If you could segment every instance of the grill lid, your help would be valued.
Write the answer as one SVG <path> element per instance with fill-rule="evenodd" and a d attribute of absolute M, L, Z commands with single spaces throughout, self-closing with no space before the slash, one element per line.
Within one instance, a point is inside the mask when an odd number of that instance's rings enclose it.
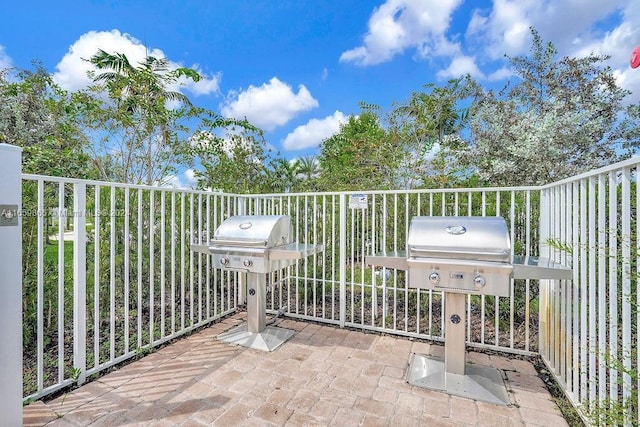
<path fill-rule="evenodd" d="M 288 244 L 293 242 L 293 231 L 290 217 L 286 215 L 252 215 L 242 216 L 229 217 L 217 228 L 209 245 L 223 246 L 265 248 L 270 248 L 283 245 Z"/>
<path fill-rule="evenodd" d="M 409 230 L 409 235 L 407 241 L 409 256 L 416 257 L 443 258 L 510 263 L 511 253 L 510 239 L 505 220 L 501 217 L 437 217 L 421 216 L 412 218 Z"/>

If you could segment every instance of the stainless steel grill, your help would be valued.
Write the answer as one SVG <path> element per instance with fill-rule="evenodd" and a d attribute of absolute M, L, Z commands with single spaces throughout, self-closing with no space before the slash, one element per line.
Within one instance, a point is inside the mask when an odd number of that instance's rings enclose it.
<path fill-rule="evenodd" d="M 300 244 L 293 241 L 293 229 L 290 216 L 285 215 L 231 216 L 217 228 L 212 239 L 207 242 L 198 242 L 191 245 L 191 250 L 211 255 L 213 268 L 241 272 L 246 281 L 247 295 L 247 323 L 218 336 L 221 340 L 248 347 L 269 351 L 273 350 L 293 335 L 294 331 L 266 325 L 266 274 L 283 269 L 300 260 L 323 250 L 322 245 Z"/>
<path fill-rule="evenodd" d="M 510 277 L 513 271 L 511 261 L 511 247 L 509 233 L 504 219 L 500 217 L 414 217 L 411 223 L 408 240 L 408 255 L 407 263 L 409 274 L 409 286 L 417 288 L 489 295 L 509 296 Z"/>
<path fill-rule="evenodd" d="M 407 381 L 413 385 L 447 392 L 456 395 L 503 405 L 509 404 L 509 398 L 504 383 L 503 375 L 498 369 L 465 363 L 466 294 L 500 296 L 510 296 L 512 278 L 535 279 L 572 279 L 572 270 L 544 259 L 516 257 L 512 259 L 510 238 L 505 220 L 500 217 L 414 217 L 411 222 L 407 242 L 407 252 L 377 254 L 366 258 L 367 264 L 389 268 L 407 270 L 407 287 L 445 292 L 445 359 L 414 354 L 407 375 Z"/>
<path fill-rule="evenodd" d="M 199 243 L 191 245 L 192 250 L 212 255 L 213 268 L 239 271 L 249 273 L 269 273 L 293 265 L 295 261 L 316 253 L 321 248 L 317 245 L 300 244 L 293 241 L 293 230 L 290 217 L 285 215 L 255 215 L 251 216 L 233 216 L 224 221 L 216 230 L 213 237 L 209 242 Z"/>

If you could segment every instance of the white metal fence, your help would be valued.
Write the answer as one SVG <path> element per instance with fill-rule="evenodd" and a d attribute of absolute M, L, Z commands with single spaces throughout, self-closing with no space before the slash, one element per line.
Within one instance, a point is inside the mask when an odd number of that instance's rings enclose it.
<path fill-rule="evenodd" d="M 638 331 L 640 327 L 638 280 L 640 273 L 640 249 L 638 213 L 640 189 L 637 184 L 639 160 L 636 158 L 542 188 L 543 209 L 541 227 L 546 238 L 550 238 L 557 245 L 544 247 L 545 254 L 572 266 L 574 279 L 570 281 L 543 281 L 541 289 L 541 333 L 540 353 L 565 389 L 575 405 L 588 412 L 609 410 L 619 413 L 625 425 L 638 425 L 638 397 L 640 362 L 638 355 Z"/>
<path fill-rule="evenodd" d="M 189 242 L 208 238 L 224 219 L 234 214 L 288 214 L 293 218 L 296 242 L 324 244 L 325 251 L 269 276 L 268 308 L 294 317 L 435 340 L 443 340 L 443 299 L 441 293 L 406 288 L 403 271 L 377 271 L 364 264 L 364 256 L 383 250 L 403 250 L 410 220 L 414 215 L 503 215 L 509 219 L 514 251 L 523 255 L 537 255 L 537 191 L 525 188 L 389 192 L 298 194 L 243 196 L 29 175 L 23 175 L 23 261 L 25 397 L 40 397 L 107 368 L 236 310 L 242 294 L 236 274 L 212 269 L 210 256 L 190 251 Z M 537 299 L 537 284 L 526 281 L 515 281 L 511 298 L 469 297 L 467 339 L 471 345 L 529 354 L 537 351 L 537 310 L 530 309 Z"/>
<path fill-rule="evenodd" d="M 403 271 L 378 269 L 364 264 L 364 256 L 382 251 L 404 250 L 410 221 L 416 215 L 479 216 L 504 216 L 508 223 L 514 255 L 545 255 L 574 268 L 574 281 L 515 280 L 509 297 L 467 296 L 467 343 L 472 346 L 523 354 L 541 354 L 577 406 L 595 408 L 609 398 L 616 402 L 637 395 L 638 384 L 630 380 L 640 367 L 636 349 L 638 326 L 638 200 L 637 159 L 545 187 L 456 189 L 383 192 L 236 195 L 27 175 L 23 175 L 23 284 L 25 397 L 41 397 L 237 310 L 244 294 L 237 273 L 212 270 L 210 256 L 189 251 L 189 242 L 207 239 L 224 219 L 235 214 L 287 214 L 293 218 L 296 242 L 324 244 L 325 251 L 268 276 L 267 308 L 293 317 L 432 340 L 443 340 L 443 299 L 441 293 L 407 288 Z M 637 404 L 627 412 L 628 420 L 637 419 Z"/>
<path fill-rule="evenodd" d="M 437 340 L 443 340 L 443 300 L 442 293 L 406 288 L 404 272 L 393 270 L 378 271 L 364 264 L 365 256 L 382 251 L 404 250 L 410 221 L 415 215 L 501 215 L 506 217 L 510 226 L 513 250 L 519 255 L 537 255 L 538 232 L 537 228 L 538 192 L 527 188 L 485 188 L 429 191 L 338 193 L 251 196 L 243 199 L 244 212 L 250 214 L 290 214 L 296 225 L 296 239 L 304 243 L 322 243 L 326 252 L 301 262 L 268 294 L 270 307 L 275 310 L 286 307 L 288 315 L 347 326 Z M 530 309 L 537 300 L 537 284 L 530 281 L 519 280 L 514 282 L 513 295 L 508 298 L 485 296 L 468 297 L 467 306 L 470 321 L 467 330 L 467 341 L 473 345 L 526 354 L 537 351 L 537 312 Z"/>
<path fill-rule="evenodd" d="M 33 398 L 48 394 L 75 381 L 96 373 L 236 310 L 237 304 L 235 274 L 211 270 L 208 257 L 189 251 L 189 240 L 197 237 L 196 230 L 206 234 L 223 218 L 236 212 L 236 197 L 219 194 L 28 175 L 23 175 L 23 291 L 24 395 Z"/>

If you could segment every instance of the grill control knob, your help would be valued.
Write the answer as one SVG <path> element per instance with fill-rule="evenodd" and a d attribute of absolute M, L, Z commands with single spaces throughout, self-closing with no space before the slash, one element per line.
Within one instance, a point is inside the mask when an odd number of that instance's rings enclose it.
<path fill-rule="evenodd" d="M 440 281 L 440 277 L 438 273 L 437 272 L 433 272 L 429 275 L 429 279 L 432 284 L 438 284 Z"/>
<path fill-rule="evenodd" d="M 486 284 L 486 279 L 481 275 L 476 275 L 474 278 L 474 283 L 477 289 L 478 288 L 483 288 Z"/>
<path fill-rule="evenodd" d="M 227 257 L 224 257 L 220 258 L 220 261 L 221 265 L 225 266 L 229 264 L 229 259 Z"/>
<path fill-rule="evenodd" d="M 253 265 L 253 261 L 250 259 L 246 259 L 243 261 L 243 265 L 246 267 L 251 267 Z"/>

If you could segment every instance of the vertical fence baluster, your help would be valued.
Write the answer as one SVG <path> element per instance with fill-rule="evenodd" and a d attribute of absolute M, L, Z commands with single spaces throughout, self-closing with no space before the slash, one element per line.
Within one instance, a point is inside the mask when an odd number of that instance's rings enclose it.
<path fill-rule="evenodd" d="M 129 302 L 130 294 L 130 241 L 131 237 L 130 230 L 130 190 L 127 186 L 124 191 L 124 262 L 124 276 L 123 278 L 124 284 L 124 349 L 123 354 L 128 354 L 130 351 L 130 344 L 129 339 L 130 327 L 129 323 L 130 319 L 129 315 L 130 301 Z"/>
<path fill-rule="evenodd" d="M 339 219 L 340 225 L 338 230 L 339 234 L 339 261 L 338 265 L 339 271 L 339 305 L 340 307 L 339 312 L 340 326 L 344 328 L 346 321 L 346 267 L 345 269 L 347 258 L 346 237 L 346 195 L 342 193 L 339 197 Z"/>
<path fill-rule="evenodd" d="M 166 248 L 165 250 L 166 242 L 166 215 L 165 211 L 166 201 L 165 191 L 161 191 L 160 210 L 161 217 L 160 232 L 160 338 L 164 338 L 166 334 L 165 326 L 165 291 L 166 259 Z"/>
<path fill-rule="evenodd" d="M 116 252 L 116 186 L 110 186 L 110 208 L 109 212 L 110 220 L 109 258 L 109 264 L 110 268 L 109 275 L 109 287 L 110 291 L 109 300 L 109 360 L 113 360 L 115 357 L 115 324 L 116 310 L 115 306 L 116 288 L 115 280 L 116 268 L 116 262 L 115 258 Z"/>
<path fill-rule="evenodd" d="M 94 367 L 97 368 L 100 364 L 100 323 L 101 318 L 100 311 L 100 289 L 101 285 L 100 274 L 100 248 L 101 238 L 100 234 L 101 220 L 101 206 L 100 199 L 101 189 L 100 185 L 96 185 L 94 189 L 94 204 L 95 208 L 94 217 L 94 291 L 93 295 L 94 313 L 93 337 L 94 351 Z"/>
<path fill-rule="evenodd" d="M 181 194 L 180 233 L 180 310 L 181 312 L 180 329 L 184 331 L 185 325 L 185 284 L 186 280 L 185 269 L 185 245 L 188 244 L 186 237 L 187 232 L 185 228 L 185 213 L 186 207 L 185 205 L 186 193 Z"/>
<path fill-rule="evenodd" d="M 621 344 L 622 364 L 624 368 L 622 378 L 622 395 L 623 401 L 628 401 L 631 397 L 633 392 L 631 379 L 632 365 L 632 314 L 631 263 L 631 246 L 632 242 L 631 229 L 631 208 L 630 169 L 626 167 L 620 172 L 621 202 L 620 216 L 621 224 L 621 228 L 620 232 L 621 240 L 620 244 L 621 248 L 621 296 L 622 331 Z M 625 425 L 632 425 L 632 408 L 625 409 L 624 420 Z M 635 423 L 640 421 L 637 413 Z M 636 375 L 640 374 L 636 371 Z"/>
<path fill-rule="evenodd" d="M 37 354 L 37 388 L 39 392 L 43 389 L 44 365 L 43 354 L 44 356 L 44 208 L 44 180 L 38 180 L 37 191 L 37 278 Z"/>
<path fill-rule="evenodd" d="M 171 278 L 170 283 L 171 313 L 171 337 L 176 333 L 176 306 L 175 302 L 176 298 L 176 241 L 177 237 L 176 232 L 176 192 L 171 192 L 171 219 L 170 217 L 171 235 L 171 253 L 170 257 L 171 261 L 170 270 L 170 274 Z"/>
<path fill-rule="evenodd" d="M 137 193 L 138 201 L 137 210 L 137 315 L 136 313 L 137 321 L 137 348 L 141 349 L 143 345 L 142 340 L 142 314 L 143 310 L 142 301 L 142 284 L 143 250 L 143 192 L 140 188 Z"/>
<path fill-rule="evenodd" d="M 210 319 L 211 317 L 211 256 L 206 255 L 206 273 L 205 277 L 206 295 L 206 312 L 205 319 Z M 211 215 L 211 208 L 210 204 L 211 200 L 211 195 L 206 195 L 206 238 L 205 242 L 210 241 L 211 237 L 211 223 L 210 219 Z"/>
<path fill-rule="evenodd" d="M 567 385 L 569 391 L 572 387 L 572 370 L 573 372 L 572 361 L 573 350 L 572 343 L 573 332 L 572 321 L 573 287 L 571 282 L 564 281 L 563 285 L 566 292 L 565 301 L 566 301 L 565 326 L 566 333 L 564 345 L 565 351 L 564 355 L 565 369 L 563 377 Z M 572 194 L 572 185 L 566 184 L 562 187 L 565 192 L 565 196 L 562 201 L 565 218 L 562 222 L 563 231 L 562 236 L 568 248 L 573 248 L 573 239 Z M 562 251 L 560 260 L 563 265 L 570 265 L 566 251 Z M 545 245 L 546 241 L 540 240 L 540 245 Z"/>
<path fill-rule="evenodd" d="M 65 187 L 63 181 L 58 184 L 58 276 L 58 344 L 58 382 L 64 381 L 64 368 L 65 364 L 64 355 L 65 351 L 64 340 L 65 324 L 64 320 L 65 300 L 64 296 L 65 292 L 65 229 L 66 222 L 65 203 Z"/>
<path fill-rule="evenodd" d="M 189 326 L 194 326 L 194 306 L 193 308 L 194 300 L 194 255 L 193 251 L 189 251 L 189 317 L 190 321 Z M 187 244 L 195 243 L 195 238 L 196 232 L 194 229 L 195 224 L 194 219 L 194 195 L 192 192 L 189 199 L 189 216 L 190 214 L 189 223 L 189 241 Z"/>
<path fill-rule="evenodd" d="M 597 306 L 596 289 L 596 266 L 597 264 L 596 251 L 596 182 L 595 177 L 589 178 L 587 186 L 588 190 L 588 212 L 587 216 L 588 226 L 588 235 L 587 239 L 588 249 L 588 257 L 586 261 L 588 264 L 587 292 L 589 304 L 587 317 L 588 321 L 588 331 L 584 331 L 588 334 L 588 350 L 589 354 L 588 359 L 588 374 L 589 378 L 595 378 L 596 369 L 597 345 L 597 327 L 596 310 Z M 590 381 L 588 394 L 591 401 L 595 401 L 597 393 L 597 383 L 594 381 Z"/>
<path fill-rule="evenodd" d="M 580 393 L 581 371 L 579 367 L 581 352 L 580 348 L 581 342 L 580 332 L 581 322 L 580 297 L 579 274 L 581 246 L 580 231 L 581 224 L 580 209 L 580 185 L 577 181 L 572 184 L 573 196 L 573 216 L 574 220 L 572 229 L 573 233 L 573 255 L 572 259 L 573 275 L 572 286 L 573 302 L 572 329 L 573 353 L 572 366 L 573 376 L 572 380 L 573 388 L 572 390 L 574 399 L 578 401 Z"/>
<path fill-rule="evenodd" d="M 618 213 L 617 188 L 617 173 L 614 171 L 608 173 L 609 214 L 608 223 L 609 247 L 609 315 L 610 322 L 609 335 L 609 354 L 612 360 L 618 360 L 619 355 L 618 342 L 619 327 L 618 322 L 619 315 L 618 308 L 618 274 L 617 270 L 618 256 L 618 243 L 617 232 L 618 224 L 617 217 Z M 618 370 L 613 366 L 609 369 L 610 387 L 610 399 L 615 402 L 618 398 Z M 581 396 L 584 401 L 587 396 Z M 585 382 L 588 379 L 585 374 Z"/>
<path fill-rule="evenodd" d="M 635 206 L 636 220 L 635 239 L 636 237 L 635 255 L 636 269 L 635 273 L 636 281 L 636 298 L 635 303 L 637 308 L 636 313 L 636 337 L 640 336 L 640 286 L 637 285 L 640 281 L 640 211 L 640 176 L 639 178 L 640 169 L 637 164 L 634 168 L 634 177 L 636 188 L 636 202 Z M 640 390 L 640 354 L 636 351 L 636 372 L 639 373 L 637 376 L 637 382 L 636 386 L 638 390 Z M 638 392 L 637 408 L 640 408 L 640 392 Z M 640 412 L 637 416 L 640 417 Z"/>
<path fill-rule="evenodd" d="M 607 347 L 606 333 L 607 327 L 607 275 L 606 261 L 607 257 L 606 248 L 606 239 L 607 235 L 606 228 L 606 176 L 601 174 L 597 178 L 598 182 L 597 191 L 597 199 L 598 203 L 597 214 L 597 223 L 598 233 L 597 240 L 598 244 L 597 259 L 598 281 L 598 351 L 601 357 L 599 357 L 598 382 L 598 399 L 603 403 L 607 396 L 607 370 L 606 357 Z"/>

